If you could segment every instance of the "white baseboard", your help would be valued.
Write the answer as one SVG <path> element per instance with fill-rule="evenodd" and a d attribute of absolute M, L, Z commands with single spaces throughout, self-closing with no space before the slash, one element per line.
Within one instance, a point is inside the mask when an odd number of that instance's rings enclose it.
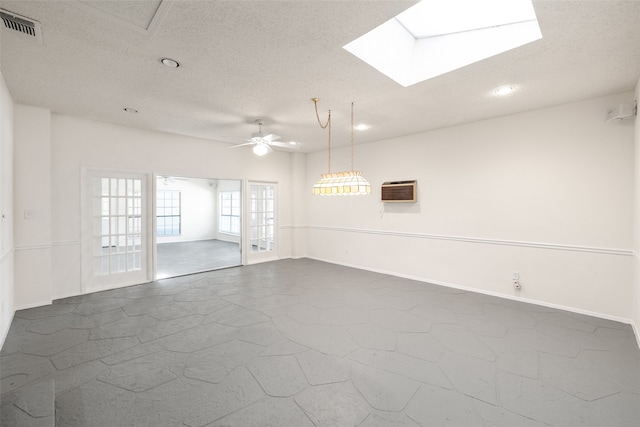
<path fill-rule="evenodd" d="M 631 325 L 634 332 L 639 349 L 640 347 L 640 331 L 638 327 L 635 322 L 631 322 Z"/>
<path fill-rule="evenodd" d="M 52 300 L 54 301 L 57 300 L 62 299 L 79 296 L 83 295 L 82 293 L 74 292 L 71 292 L 62 294 L 54 296 L 53 296 Z"/>
<path fill-rule="evenodd" d="M 308 258 L 320 261 L 344 266 L 408 279 L 433 284 L 497 297 L 547 307 L 605 319 L 631 325 L 640 344 L 640 337 L 633 321 L 629 319 L 591 311 L 538 300 L 518 297 L 511 295 L 485 290 L 437 280 L 431 280 L 427 278 L 401 274 L 396 272 L 364 267 L 346 263 L 342 263 L 320 258 L 308 257 Z"/>
<path fill-rule="evenodd" d="M 271 262 L 280 260 L 281 258 L 276 257 L 274 256 L 275 257 L 271 257 L 255 260 L 251 261 L 253 262 L 248 262 L 245 264 L 246 266 L 259 264 Z"/>
<path fill-rule="evenodd" d="M 15 312 L 13 312 L 10 317 L 6 330 L 0 332 L 3 334 L 0 337 L 0 348 L 1 350 L 3 346 L 5 341 L 14 318 Z"/>
<path fill-rule="evenodd" d="M 16 307 L 16 311 L 33 308 L 42 306 L 51 305 L 53 301 L 54 300 L 45 300 L 38 302 L 34 302 Z"/>

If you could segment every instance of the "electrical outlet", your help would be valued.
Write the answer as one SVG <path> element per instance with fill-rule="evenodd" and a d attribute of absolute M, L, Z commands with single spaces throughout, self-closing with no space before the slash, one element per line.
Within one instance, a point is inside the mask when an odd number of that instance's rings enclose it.
<path fill-rule="evenodd" d="M 517 272 L 513 272 L 512 275 L 512 279 L 514 288 L 517 289 L 521 289 L 520 278 L 519 273 Z"/>

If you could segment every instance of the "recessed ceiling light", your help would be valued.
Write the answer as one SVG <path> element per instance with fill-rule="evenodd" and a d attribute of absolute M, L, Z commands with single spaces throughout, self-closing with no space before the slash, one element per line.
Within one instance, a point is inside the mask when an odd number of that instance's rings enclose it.
<path fill-rule="evenodd" d="M 355 126 L 354 127 L 355 130 L 362 131 L 369 129 L 370 126 L 362 123 Z"/>
<path fill-rule="evenodd" d="M 493 94 L 496 96 L 506 96 L 512 94 L 516 89 L 516 87 L 512 85 L 505 85 L 494 89 Z"/>
<path fill-rule="evenodd" d="M 124 110 L 125 112 L 130 113 L 138 113 L 138 110 L 134 109 L 135 108 L 125 107 Z"/>
<path fill-rule="evenodd" d="M 161 61 L 162 64 L 170 68 L 178 68 L 180 64 L 176 61 L 172 59 L 168 58 L 162 58 Z"/>
<path fill-rule="evenodd" d="M 293 146 L 297 145 L 298 143 L 294 141 L 290 141 L 289 144 Z"/>

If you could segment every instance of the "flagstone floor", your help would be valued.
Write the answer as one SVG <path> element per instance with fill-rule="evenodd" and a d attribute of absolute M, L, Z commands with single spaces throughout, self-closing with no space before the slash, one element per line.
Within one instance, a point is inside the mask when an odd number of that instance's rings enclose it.
<path fill-rule="evenodd" d="M 54 403 L 57 426 L 367 426 L 613 426 L 640 426 L 640 352 L 630 326 L 612 321 L 300 258 L 162 280 L 147 284 L 59 300 L 50 305 L 17 312 L 0 355 L 2 426 L 47 425 L 46 402 Z M 38 400 L 49 388 L 54 395 Z"/>

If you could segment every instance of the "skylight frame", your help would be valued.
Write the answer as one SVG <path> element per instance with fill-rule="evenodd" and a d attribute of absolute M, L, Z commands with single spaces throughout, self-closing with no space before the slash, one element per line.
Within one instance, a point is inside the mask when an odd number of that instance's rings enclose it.
<path fill-rule="evenodd" d="M 540 39 L 542 36 L 531 0 L 424 0 L 343 47 L 348 51 L 405 87 L 415 84 Z M 416 29 L 407 17 L 414 13 L 421 13 L 426 10 L 433 14 L 439 11 L 446 15 L 433 18 L 430 22 L 450 20 L 455 24 L 448 27 L 440 25 L 429 30 Z M 470 14 L 479 15 L 483 9 L 493 12 L 500 10 L 502 23 L 493 17 L 478 19 L 466 24 L 470 28 L 461 27 L 457 21 L 452 20 L 460 10 L 465 10 L 465 16 Z M 520 5 L 520 11 L 513 8 Z M 460 55 L 451 55 L 455 51 Z"/>

